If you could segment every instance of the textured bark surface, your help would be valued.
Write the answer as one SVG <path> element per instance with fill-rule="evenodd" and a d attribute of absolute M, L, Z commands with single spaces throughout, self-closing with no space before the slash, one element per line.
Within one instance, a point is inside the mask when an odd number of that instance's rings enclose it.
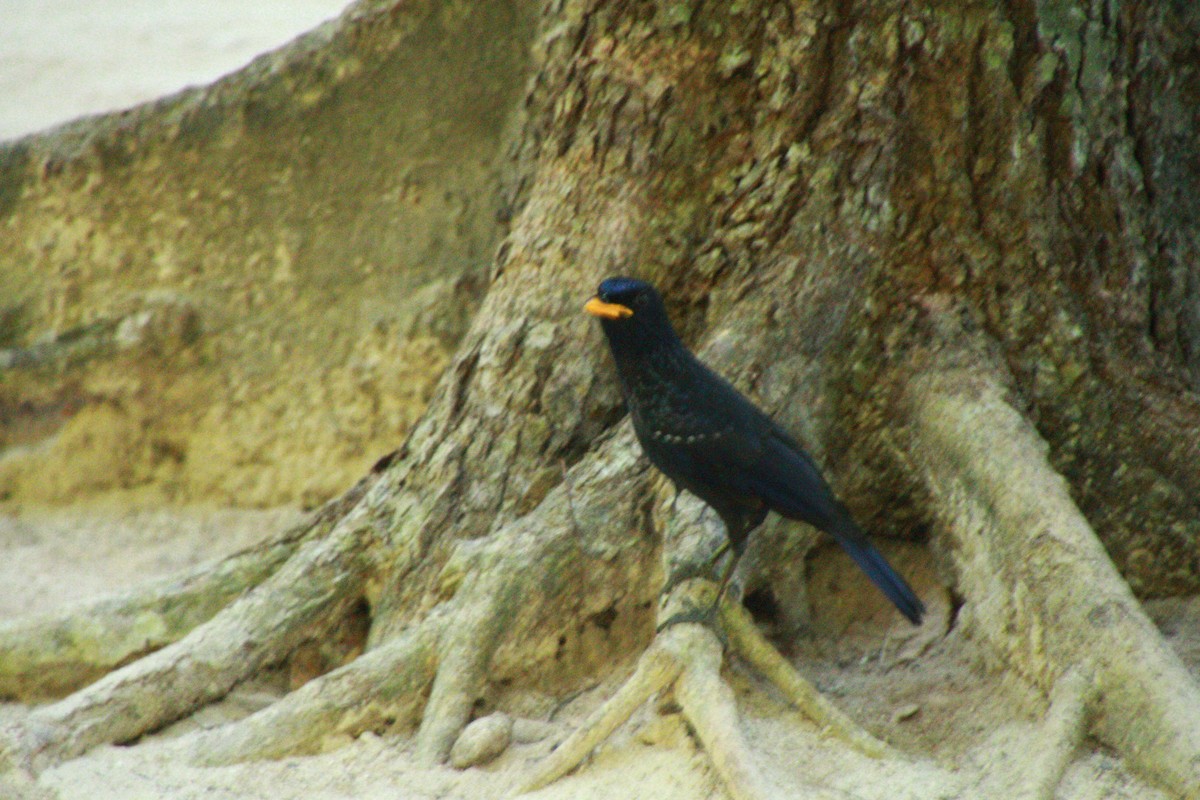
<path fill-rule="evenodd" d="M 1200 576 L 1195 335 L 1196 227 L 1183 203 L 1196 176 L 1194 11 L 1180 7 L 1007 3 L 800 3 L 670 4 L 553 2 L 543 6 L 511 161 L 510 228 L 485 278 L 481 302 L 405 444 L 317 516 L 292 553 L 238 599 L 173 643 L 34 713 L 6 733 L 9 765 L 35 772 L 105 742 L 128 740 L 186 714 L 364 612 L 370 616 L 364 656 L 350 643 L 321 663 L 335 668 L 228 730 L 191 739 L 190 757 L 208 764 L 318 750 L 324 736 L 413 727 L 416 759 L 441 763 L 472 716 L 503 705 L 517 686 L 564 696 L 644 650 L 634 675 L 547 764 L 518 781 L 538 785 L 572 768 L 656 690 L 670 693 L 733 797 L 771 797 L 779 780 L 797 792 L 808 777 L 767 778 L 743 735 L 737 699 L 721 671 L 722 645 L 767 678 L 845 748 L 877 761 L 849 788 L 833 773 L 822 792 L 859 791 L 876 769 L 953 796 L 987 796 L 986 787 L 933 764 L 932 752 L 899 754 L 820 701 L 735 608 L 689 626 L 665 624 L 705 590 L 685 583 L 653 609 L 665 564 L 704 558 L 712 532 L 695 504 L 677 503 L 638 457 L 601 341 L 579 310 L 601 276 L 628 272 L 656 281 L 689 343 L 808 444 L 864 527 L 885 537 L 928 541 L 949 591 L 922 582 L 935 614 L 905 645 L 910 656 L 956 642 L 1048 703 L 1037 763 L 1012 769 L 1024 797 L 1052 797 L 1086 731 L 1170 796 L 1200 797 L 1200 688 L 1142 611 L 1137 598 L 1195 593 Z M 764 569 L 746 576 L 754 608 L 790 623 L 808 617 L 798 582 L 815 539 L 768 525 Z M 414 6 L 473 30 L 450 3 Z M 3 686 L 30 685 L 19 664 Z M 348 127 L 371 126 L 369 115 L 350 115 Z"/>

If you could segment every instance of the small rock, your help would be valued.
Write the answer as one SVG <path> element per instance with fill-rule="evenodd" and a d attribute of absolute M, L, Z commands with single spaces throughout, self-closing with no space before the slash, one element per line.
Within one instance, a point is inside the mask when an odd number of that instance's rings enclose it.
<path fill-rule="evenodd" d="M 383 749 L 385 745 L 383 738 L 378 734 L 373 731 L 368 730 L 360 734 L 357 738 L 359 746 L 371 751 L 375 751 Z"/>
<path fill-rule="evenodd" d="M 893 723 L 901 722 L 909 719 L 917 715 L 920 711 L 920 706 L 916 704 L 910 704 L 897 709 L 892 716 Z"/>
<path fill-rule="evenodd" d="M 450 756 L 450 763 L 454 768 L 461 769 L 488 763 L 502 753 L 512 741 L 513 724 L 511 718 L 503 713 L 496 713 L 476 720 L 467 725 L 452 748 Z"/>

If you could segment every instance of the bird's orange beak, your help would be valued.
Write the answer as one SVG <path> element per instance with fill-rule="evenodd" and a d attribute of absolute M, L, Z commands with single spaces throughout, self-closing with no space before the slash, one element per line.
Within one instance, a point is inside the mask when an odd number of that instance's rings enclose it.
<path fill-rule="evenodd" d="M 584 309 L 589 314 L 603 319 L 616 320 L 632 316 L 633 310 L 621 304 L 604 302 L 597 297 L 593 297 L 585 304 Z"/>

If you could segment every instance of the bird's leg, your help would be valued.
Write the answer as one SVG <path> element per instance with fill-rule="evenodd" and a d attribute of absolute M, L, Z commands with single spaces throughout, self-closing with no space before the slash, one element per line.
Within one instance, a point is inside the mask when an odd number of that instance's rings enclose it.
<path fill-rule="evenodd" d="M 687 580 L 699 577 L 705 577 L 710 575 L 714 567 L 719 560 L 730 548 L 730 543 L 726 539 L 714 552 L 701 567 L 692 563 L 686 564 L 680 569 L 670 575 L 660 592 L 663 595 L 669 594 L 675 587 Z M 729 576 L 725 574 L 723 581 L 727 581 Z"/>
<path fill-rule="evenodd" d="M 711 571 L 716 564 L 725 553 L 728 552 L 731 546 L 727 538 L 721 544 L 714 552 L 707 564 L 706 571 Z M 725 580 L 728 580 L 728 570 L 725 574 Z M 736 563 L 737 559 L 736 554 L 732 563 Z"/>
<path fill-rule="evenodd" d="M 724 570 L 720 581 L 718 585 L 718 589 L 709 613 L 713 614 L 719 606 L 724 593 L 740 559 L 736 552 L 730 559 Z M 718 551 L 710 563 L 710 568 L 714 565 L 721 554 L 731 548 L 727 540 Z"/>
<path fill-rule="evenodd" d="M 703 611 L 697 608 L 672 615 L 662 622 L 656 629 L 660 632 L 667 627 L 684 622 L 708 625 L 714 621 L 722 598 L 741 555 L 735 552 L 722 573 L 717 592 L 711 604 Z M 708 576 L 719 559 L 732 548 L 727 539 L 722 543 L 708 560 L 703 569 L 686 569 L 672 575 L 662 591 L 663 596 L 669 594 L 673 588 L 689 578 Z"/>

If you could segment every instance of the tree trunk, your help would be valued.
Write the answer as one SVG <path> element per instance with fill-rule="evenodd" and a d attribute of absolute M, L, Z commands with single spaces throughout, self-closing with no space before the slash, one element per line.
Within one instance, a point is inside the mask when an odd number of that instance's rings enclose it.
<path fill-rule="evenodd" d="M 37 724 L 10 731 L 9 759 L 34 770 L 103 742 L 128 740 L 210 700 L 365 606 L 371 615 L 367 651 L 226 732 L 196 738 L 195 757 L 212 762 L 311 750 L 329 729 L 357 733 L 394 719 L 418 721 L 417 754 L 441 762 L 479 707 L 503 706 L 503 686 L 528 685 L 564 692 L 641 649 L 647 652 L 627 686 L 529 779 L 538 785 L 569 769 L 651 692 L 670 687 L 734 797 L 770 795 L 739 730 L 735 699 L 720 677 L 721 640 L 800 703 L 806 690 L 735 606 L 714 622 L 670 624 L 654 635 L 659 549 L 668 566 L 692 558 L 711 532 L 694 504 L 676 503 L 638 455 L 602 342 L 579 309 L 602 276 L 630 273 L 655 281 L 689 344 L 807 444 L 855 515 L 873 534 L 928 541 L 959 608 L 927 581 L 936 627 L 970 634 L 958 639 L 1048 698 L 1043 748 L 1023 767 L 1025 796 L 1050 796 L 1085 731 L 1175 796 L 1200 797 L 1200 690 L 1134 599 L 1196 592 L 1200 575 L 1197 451 L 1200 370 L 1195 185 L 1200 176 L 1195 102 L 1200 14 L 1181 5 L 963 3 L 926 7 L 881 2 L 670 4 L 554 2 L 542 9 L 533 70 L 514 147 L 510 229 L 486 279 L 486 294 L 406 443 L 298 537 L 291 557 L 243 597 L 180 640 L 37 712 Z M 811 711 L 854 748 L 904 764 L 930 755 L 896 753 L 827 706 Z M 795 587 L 750 576 L 757 599 L 794 605 Z M 699 590 L 685 585 L 662 601 L 661 624 Z M 801 573 L 808 540 L 782 571 Z M 171 703 L 144 703 L 146 693 L 169 693 Z"/>

